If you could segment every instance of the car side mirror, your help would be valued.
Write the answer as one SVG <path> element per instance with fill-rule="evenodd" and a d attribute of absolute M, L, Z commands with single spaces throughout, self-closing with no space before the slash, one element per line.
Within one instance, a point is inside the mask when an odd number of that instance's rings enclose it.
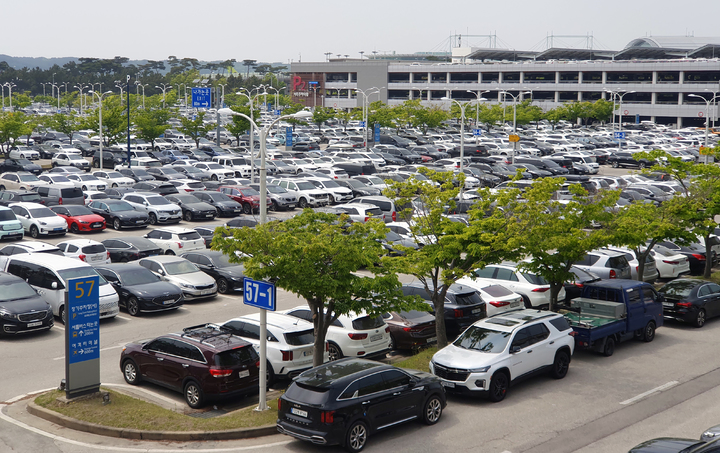
<path fill-rule="evenodd" d="M 661 303 L 665 301 L 665 299 L 664 295 L 658 293 L 656 302 L 657 302 Z"/>
<path fill-rule="evenodd" d="M 518 346 L 511 346 L 510 351 L 511 354 L 514 354 L 520 351 L 522 349 Z"/>
<path fill-rule="evenodd" d="M 164 276 L 166 275 L 164 270 L 163 269 L 159 269 L 158 272 L 160 275 Z"/>
<path fill-rule="evenodd" d="M 52 282 L 51 284 L 51 288 L 54 290 L 58 289 L 58 283 L 56 282 Z"/>

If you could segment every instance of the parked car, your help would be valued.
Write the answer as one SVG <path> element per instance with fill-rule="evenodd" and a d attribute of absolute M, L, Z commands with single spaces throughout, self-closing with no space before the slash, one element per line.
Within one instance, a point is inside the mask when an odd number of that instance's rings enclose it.
<path fill-rule="evenodd" d="M 257 393 L 259 380 L 258 356 L 250 343 L 229 333 L 219 333 L 216 329 L 202 325 L 183 329 L 180 333 L 163 335 L 154 339 L 138 343 L 129 343 L 124 347 L 120 357 L 120 368 L 127 383 L 133 385 L 146 381 L 163 386 L 182 393 L 187 404 L 193 408 L 201 408 L 207 401 L 219 398 L 225 399 L 240 395 L 247 395 Z"/>
<path fill-rule="evenodd" d="M 634 251 L 623 247 L 606 247 L 607 250 L 623 253 L 630 264 L 631 272 L 631 278 L 635 280 L 639 280 L 638 276 L 639 268 L 639 262 Z M 655 262 L 655 260 L 649 253 L 645 260 L 643 276 L 642 280 L 651 283 L 655 282 L 659 276 L 659 274 Z"/>
<path fill-rule="evenodd" d="M 15 214 L 18 220 L 21 222 L 26 233 L 29 233 L 32 238 L 36 239 L 41 236 L 58 235 L 66 235 L 68 227 L 66 221 L 48 208 L 40 204 L 34 203 L 26 203 L 23 202 L 10 204 L 9 207 Z"/>
<path fill-rule="evenodd" d="M 297 194 L 275 184 L 266 184 L 267 196 L 272 205 L 272 210 L 277 211 L 281 209 L 293 210 L 297 206 L 298 200 Z M 247 185 L 258 192 L 260 189 L 259 184 L 249 184 Z"/>
<path fill-rule="evenodd" d="M 39 203 L 42 204 L 42 201 L 40 197 L 37 192 L 33 191 L 23 190 L 6 190 L 1 192 L 0 193 L 0 205 L 7 206 L 12 203 L 23 202 Z"/>
<path fill-rule="evenodd" d="M 166 195 L 167 200 L 177 205 L 182 209 L 183 217 L 186 221 L 207 220 L 214 220 L 218 213 L 216 208 L 208 203 L 201 201 L 196 197 L 191 194 Z"/>
<path fill-rule="evenodd" d="M 561 314 L 531 309 L 523 309 L 500 314 L 478 321 L 466 330 L 451 344 L 436 353 L 430 363 L 430 372 L 441 378 L 446 391 L 486 395 L 491 402 L 499 402 L 505 398 L 510 387 L 519 378 L 547 371 L 553 378 L 562 379 L 567 374 L 575 345 L 569 324 Z"/>
<path fill-rule="evenodd" d="M 220 217 L 235 217 L 243 212 L 243 207 L 239 203 L 222 193 L 214 191 L 197 191 L 190 193 L 199 200 L 207 203 L 215 207 Z"/>
<path fill-rule="evenodd" d="M 0 191 L 11 190 L 30 190 L 42 185 L 46 184 L 46 183 L 33 174 L 28 172 L 8 172 L 0 174 Z"/>
<path fill-rule="evenodd" d="M 164 280 L 177 285 L 183 290 L 184 295 L 187 300 L 193 300 L 207 298 L 214 298 L 217 294 L 217 286 L 213 278 L 198 269 L 194 264 L 183 258 L 176 256 L 169 256 L 154 256 L 140 259 L 138 263 L 142 266 L 150 270 L 159 276 Z"/>
<path fill-rule="evenodd" d="M 705 268 L 707 258 L 705 245 L 696 244 L 682 245 L 679 242 L 671 240 L 667 240 L 658 243 L 658 245 L 664 246 L 671 251 L 684 256 L 688 259 L 691 274 L 702 274 Z M 710 259 L 715 263 L 717 256 L 714 251 Z"/>
<path fill-rule="evenodd" d="M 571 300 L 580 296 L 585 285 L 597 282 L 601 280 L 599 277 L 591 272 L 581 269 L 572 265 L 569 271 L 574 277 L 563 283 L 563 285 L 565 292 L 565 296 L 564 303 L 569 306 Z"/>
<path fill-rule="evenodd" d="M 703 327 L 709 318 L 720 316 L 720 285 L 710 281 L 696 279 L 680 278 L 666 283 L 658 292 L 665 297 L 663 304 L 663 315 L 667 318 L 671 318 L 680 321 L 692 323 L 697 328 Z"/>
<path fill-rule="evenodd" d="M 93 174 L 73 174 L 67 176 L 67 179 L 74 183 L 75 187 L 82 189 L 84 191 L 101 191 L 105 190 L 107 186 L 106 182 L 101 180 Z"/>
<path fill-rule="evenodd" d="M 78 259 L 92 265 L 101 264 L 109 264 L 111 261 L 110 254 L 102 243 L 93 240 L 85 239 L 70 239 L 57 244 L 58 249 L 63 252 L 64 256 Z"/>
<path fill-rule="evenodd" d="M 243 206 L 243 213 L 248 214 L 259 212 L 260 208 L 260 193 L 256 190 L 248 186 L 227 186 L 223 185 L 217 190 L 226 195 Z M 272 208 L 272 201 L 270 197 L 266 197 L 266 204 L 267 208 Z"/>
<path fill-rule="evenodd" d="M 205 250 L 205 241 L 197 232 L 191 229 L 180 227 L 163 227 L 154 229 L 143 236 L 145 238 L 155 243 L 162 249 L 164 254 L 169 255 L 176 255 L 187 252 L 191 252 L 197 250 Z"/>
<path fill-rule="evenodd" d="M 0 173 L 11 172 L 26 172 L 31 173 L 36 175 L 40 175 L 42 171 L 42 167 L 40 165 L 33 163 L 29 160 L 25 158 L 7 158 L 0 166 Z"/>
<path fill-rule="evenodd" d="M 104 239 L 102 243 L 110 255 L 111 262 L 115 263 L 117 262 L 124 263 L 137 260 L 141 258 L 152 256 L 163 255 L 163 250 L 153 242 L 145 238 L 136 236 L 124 236 L 122 237 Z"/>
<path fill-rule="evenodd" d="M 226 255 L 219 251 L 211 251 L 202 249 L 183 253 L 180 256 L 195 264 L 199 269 L 215 279 L 218 289 L 221 294 L 226 294 L 238 290 L 243 291 L 243 282 L 245 277 L 243 264 L 231 263 Z M 199 235 L 197 231 L 194 232 Z"/>
<path fill-rule="evenodd" d="M 137 192 L 125 194 L 122 199 L 124 201 L 137 211 L 148 214 L 148 220 L 151 225 L 162 224 L 179 223 L 182 218 L 182 211 L 179 206 L 172 203 L 159 194 L 151 193 L 142 193 Z"/>
<path fill-rule="evenodd" d="M 125 167 L 115 170 L 123 176 L 131 179 L 136 182 L 145 181 L 152 181 L 156 179 L 143 168 L 123 168 Z"/>
<path fill-rule="evenodd" d="M 38 294 L 35 289 L 22 278 L 1 271 L 0 276 L 0 317 L 2 321 L 0 332 L 0 337 L 47 330 L 51 329 L 54 324 L 54 320 L 52 308 L 49 303 Z"/>
<path fill-rule="evenodd" d="M 202 226 L 200 227 L 194 227 L 193 229 L 198 232 L 205 241 L 206 245 L 206 248 L 210 248 L 213 238 L 215 229 L 218 226 Z"/>
<path fill-rule="evenodd" d="M 390 329 L 391 343 L 391 349 L 396 350 L 400 349 L 407 350 L 417 350 L 425 346 L 433 344 L 437 341 L 435 316 L 430 311 L 416 310 L 409 310 L 407 311 L 392 311 L 382 315 L 384 320 Z"/>
<path fill-rule="evenodd" d="M 154 312 L 178 309 L 183 304 L 184 298 L 182 290 L 172 283 L 164 282 L 156 275 L 144 267 L 134 264 L 101 264 L 95 266 L 96 271 L 106 279 L 114 288 L 118 295 L 120 306 L 125 307 L 131 316 L 138 316 L 145 312 Z"/>
<path fill-rule="evenodd" d="M 83 157 L 79 154 L 61 152 L 53 155 L 51 161 L 52 167 L 63 166 L 71 166 L 75 167 L 84 171 L 90 171 L 91 167 L 90 162 Z"/>
<path fill-rule="evenodd" d="M 83 191 L 77 187 L 71 186 L 70 187 L 54 184 L 52 185 L 48 185 L 36 187 L 35 189 L 41 199 L 42 204 L 47 206 L 66 205 L 85 205 L 85 199 Z"/>
<path fill-rule="evenodd" d="M 142 181 L 134 184 L 132 188 L 139 192 L 155 193 L 162 196 L 180 193 L 177 187 L 169 182 L 157 181 Z"/>
<path fill-rule="evenodd" d="M 278 400 L 278 413 L 277 428 L 279 432 L 303 440 L 321 444 L 340 444 L 353 453 L 363 450 L 370 435 L 383 428 L 415 419 L 429 425 L 434 425 L 439 421 L 446 404 L 445 394 L 438 379 L 424 372 L 402 369 L 386 364 L 354 358 L 349 358 L 338 362 L 330 362 L 302 373 L 290 385 L 287 390 Z"/>
<path fill-rule="evenodd" d="M 665 279 L 670 279 L 679 277 L 690 272 L 690 268 L 689 259 L 684 255 L 671 250 L 668 248 L 658 244 L 656 244 L 651 251 L 650 254 L 654 259 L 659 273 L 659 277 Z"/>
<path fill-rule="evenodd" d="M 482 280 L 503 286 L 519 294 L 523 299 L 526 308 L 544 308 L 550 305 L 550 284 L 541 276 L 527 272 L 519 271 L 517 263 L 501 263 L 503 264 L 489 265 L 484 268 L 473 271 L 469 277 L 477 281 Z M 561 289 L 558 295 L 558 300 L 564 299 L 565 295 L 564 289 Z"/>
<path fill-rule="evenodd" d="M 149 217 L 147 213 L 135 210 L 132 205 L 122 200 L 104 200 L 102 201 L 93 201 L 86 206 L 94 213 L 99 215 L 105 219 L 106 223 L 110 224 L 115 230 L 119 230 L 124 227 L 135 228 L 146 228 L 149 222 Z"/>
<path fill-rule="evenodd" d="M 24 235 L 24 227 L 11 208 L 0 206 L 0 239 L 23 239 Z"/>
<path fill-rule="evenodd" d="M 66 221 L 68 226 L 69 231 L 75 234 L 82 232 L 98 232 L 106 229 L 106 222 L 103 217 L 95 213 L 86 206 L 74 205 L 60 205 L 51 207 L 51 210 Z"/>
<path fill-rule="evenodd" d="M 470 277 L 465 277 L 456 281 L 457 284 L 464 285 L 477 291 L 481 299 L 486 303 L 487 316 L 492 316 L 507 311 L 524 307 L 524 302 L 522 296 L 505 287 L 498 284 L 493 284 L 486 281 L 475 281 Z"/>
<path fill-rule="evenodd" d="M 629 453 L 712 453 L 720 451 L 720 439 L 716 438 L 708 441 L 703 440 L 666 437 L 645 441 L 629 450 Z"/>
<path fill-rule="evenodd" d="M 574 263 L 574 266 L 593 273 L 604 279 L 632 279 L 631 267 L 624 253 L 608 250 L 596 250 L 588 253 L 580 260 Z"/>

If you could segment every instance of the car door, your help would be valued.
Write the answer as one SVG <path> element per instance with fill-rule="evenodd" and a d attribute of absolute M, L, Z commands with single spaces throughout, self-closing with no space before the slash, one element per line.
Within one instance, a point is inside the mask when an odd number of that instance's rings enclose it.
<path fill-rule="evenodd" d="M 628 331 L 634 331 L 643 329 L 647 323 L 646 314 L 646 308 L 642 299 L 642 292 L 639 287 L 635 287 L 619 291 L 624 291 L 627 299 L 627 308 L 628 314 L 627 318 L 628 322 Z"/>
<path fill-rule="evenodd" d="M 201 363 L 199 359 L 204 362 L 204 357 L 199 349 L 195 346 L 184 341 L 176 339 L 171 339 L 170 351 L 159 370 L 161 372 L 164 383 L 170 387 L 178 390 L 182 389 L 185 378 L 189 375 L 200 376 L 205 363 Z"/>
<path fill-rule="evenodd" d="M 531 372 L 539 367 L 541 362 L 538 358 L 540 354 L 535 352 L 533 334 L 531 330 L 531 326 L 527 326 L 516 331 L 510 344 L 510 353 L 511 355 L 509 359 L 511 376 L 512 380 Z"/>
<path fill-rule="evenodd" d="M 549 366 L 553 364 L 557 347 L 555 343 L 555 338 L 552 338 L 550 331 L 543 321 L 530 326 L 530 333 L 533 343 L 532 348 L 533 350 L 532 354 L 535 354 L 536 369 Z"/>
<path fill-rule="evenodd" d="M 706 310 L 708 318 L 713 317 L 720 315 L 720 285 L 713 283 L 708 283 L 707 285 L 709 294 L 707 295 Z"/>
<path fill-rule="evenodd" d="M 21 223 L 26 232 L 29 230 L 31 223 L 28 210 L 21 206 L 12 206 L 11 209 L 15 214 L 17 218 Z"/>
<path fill-rule="evenodd" d="M 141 373 L 149 379 L 157 381 L 161 383 L 165 383 L 165 378 L 163 369 L 166 360 L 173 350 L 173 346 L 172 339 L 166 338 L 158 338 L 145 345 L 143 348 L 146 354 L 140 354 L 135 357 L 136 362 Z"/>

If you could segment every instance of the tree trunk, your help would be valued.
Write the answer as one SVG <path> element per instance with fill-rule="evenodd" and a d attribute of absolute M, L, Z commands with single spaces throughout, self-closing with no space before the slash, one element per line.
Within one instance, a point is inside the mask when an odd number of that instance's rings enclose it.
<path fill-rule="evenodd" d="M 558 306 L 558 298 L 560 290 L 563 286 L 563 282 L 550 282 L 550 303 L 549 310 L 555 312 Z"/>
<path fill-rule="evenodd" d="M 711 277 L 712 271 L 713 260 L 712 247 L 710 243 L 710 233 L 705 235 L 705 242 L 706 260 L 704 272 L 703 276 L 705 279 L 709 279 Z"/>
<path fill-rule="evenodd" d="M 433 304 L 435 308 L 436 333 L 438 350 L 442 349 L 448 345 L 447 333 L 446 330 L 444 314 L 444 293 L 442 299 L 438 301 L 433 300 Z"/>

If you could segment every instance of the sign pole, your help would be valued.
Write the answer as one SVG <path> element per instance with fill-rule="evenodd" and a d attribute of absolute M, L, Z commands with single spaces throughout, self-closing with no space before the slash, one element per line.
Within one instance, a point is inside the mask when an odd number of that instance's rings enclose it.
<path fill-rule="evenodd" d="M 276 290 L 274 284 L 261 281 L 257 281 L 247 277 L 244 279 L 243 304 L 260 309 L 260 361 L 259 374 L 259 404 L 256 410 L 263 411 L 269 409 L 266 403 L 267 369 L 267 351 L 266 347 L 267 339 L 267 310 L 275 311 Z"/>

